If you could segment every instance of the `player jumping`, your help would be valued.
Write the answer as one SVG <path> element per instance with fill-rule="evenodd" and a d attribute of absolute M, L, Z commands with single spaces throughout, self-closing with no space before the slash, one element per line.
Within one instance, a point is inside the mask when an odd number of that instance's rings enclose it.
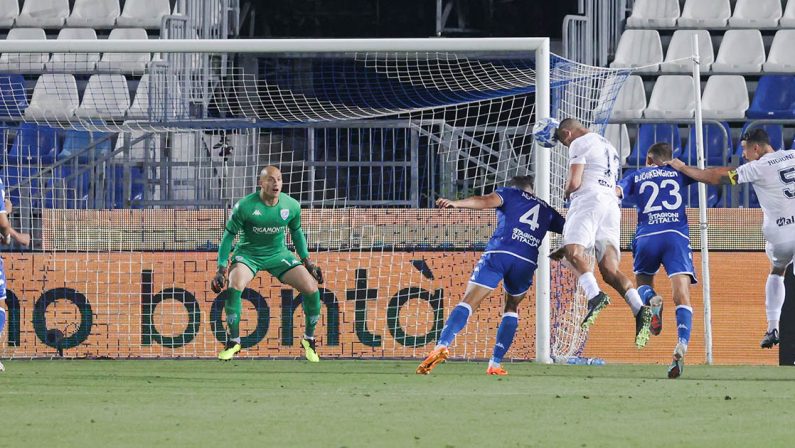
<path fill-rule="evenodd" d="M 241 234 L 232 258 L 225 309 L 228 332 L 226 346 L 218 355 L 219 360 L 230 360 L 241 350 L 239 325 L 242 308 L 241 301 L 242 292 L 259 271 L 266 270 L 280 281 L 293 287 L 300 292 L 305 316 L 305 333 L 301 341 L 306 359 L 312 362 L 320 361 L 315 347 L 314 331 L 320 316 L 321 306 L 318 284 L 323 282 L 321 270 L 310 261 L 306 240 L 301 228 L 300 204 L 282 191 L 282 178 L 280 170 L 272 165 L 261 170 L 259 178 L 260 191 L 251 194 L 238 201 L 226 225 L 218 252 L 218 268 L 211 285 L 214 292 L 220 293 L 227 284 L 227 267 L 230 250 L 235 237 Z M 285 242 L 285 227 L 289 228 L 300 261 L 289 251 Z"/>
<path fill-rule="evenodd" d="M 12 239 L 22 246 L 28 246 L 30 242 L 30 235 L 22 233 L 18 233 L 12 226 L 8 218 L 12 211 L 12 206 L 10 201 L 5 198 L 5 189 L 2 180 L 0 180 L 0 233 L 5 244 L 10 244 Z M 2 335 L 7 318 L 4 305 L 6 298 L 6 278 L 3 260 L 0 257 L 0 337 Z M 4 371 L 4 366 L 0 361 L 0 372 Z"/>
<path fill-rule="evenodd" d="M 637 205 L 638 215 L 636 231 L 632 246 L 633 250 L 634 268 L 638 290 L 645 304 L 650 305 L 652 316 L 650 331 L 652 335 L 659 335 L 662 329 L 662 298 L 653 291 L 654 276 L 662 263 L 671 281 L 674 301 L 676 305 L 676 316 L 678 339 L 668 373 L 668 378 L 677 378 L 683 373 L 684 357 L 689 343 L 692 324 L 692 308 L 690 302 L 689 286 L 696 282 L 689 236 L 689 229 L 682 193 L 693 180 L 666 165 L 672 158 L 672 149 L 668 143 L 656 143 L 649 148 L 645 167 L 628 175 L 618 183 L 622 195 Z"/>
<path fill-rule="evenodd" d="M 785 297 L 784 275 L 787 267 L 795 257 L 795 150 L 785 150 L 777 151 L 771 146 L 768 134 L 762 129 L 754 129 L 745 133 L 741 139 L 743 158 L 748 162 L 738 167 L 718 167 L 703 170 L 688 166 L 680 160 L 674 158 L 669 165 L 697 181 L 715 185 L 734 185 L 742 183 L 752 183 L 764 215 L 762 231 L 766 241 L 766 253 L 772 265 L 766 284 L 766 310 L 768 327 L 760 344 L 761 348 L 770 348 L 779 343 L 779 320 Z"/>
<path fill-rule="evenodd" d="M 505 296 L 504 313 L 497 332 L 496 341 L 487 371 L 488 375 L 508 375 L 500 363 L 512 344 L 518 325 L 518 306 L 531 286 L 533 275 L 537 267 L 538 249 L 548 230 L 557 233 L 563 232 L 564 218 L 546 203 L 533 195 L 533 178 L 529 176 L 516 176 L 511 181 L 511 187 L 498 188 L 495 192 L 484 196 L 476 196 L 454 201 L 442 198 L 437 201 L 437 206 L 444 208 L 496 209 L 498 221 L 497 227 L 471 277 L 462 300 L 450 313 L 436 346 L 415 371 L 419 374 L 429 374 L 434 367 L 448 358 L 450 345 L 456 336 L 465 326 L 469 317 L 483 300 L 503 281 Z"/>
<path fill-rule="evenodd" d="M 585 330 L 594 323 L 598 315 L 610 302 L 609 297 L 599 289 L 587 252 L 588 248 L 594 248 L 600 272 L 604 280 L 625 298 L 636 320 L 636 331 L 635 344 L 639 349 L 645 346 L 650 336 L 651 311 L 644 303 L 630 280 L 619 270 L 620 252 L 619 242 L 621 213 L 615 189 L 620 165 L 618 153 L 611 143 L 603 137 L 590 131 L 579 121 L 569 118 L 561 121 L 555 133 L 558 142 L 569 148 L 569 170 L 563 198 L 571 200 L 563 233 L 563 247 L 552 255 L 554 259 L 564 257 L 578 278 L 578 284 L 588 298 L 588 310 L 582 326 Z"/>

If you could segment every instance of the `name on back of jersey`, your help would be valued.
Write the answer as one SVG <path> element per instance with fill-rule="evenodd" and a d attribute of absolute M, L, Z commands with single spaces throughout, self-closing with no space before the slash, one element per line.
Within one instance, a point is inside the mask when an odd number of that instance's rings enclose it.
<path fill-rule="evenodd" d="M 511 238 L 516 241 L 521 242 L 533 247 L 538 247 L 542 241 L 531 233 L 527 233 L 518 228 L 513 228 Z"/>
<path fill-rule="evenodd" d="M 634 175 L 636 183 L 645 180 L 647 180 L 659 177 L 663 177 L 674 178 L 680 174 L 676 171 L 661 169 L 653 169 L 641 172 Z"/>

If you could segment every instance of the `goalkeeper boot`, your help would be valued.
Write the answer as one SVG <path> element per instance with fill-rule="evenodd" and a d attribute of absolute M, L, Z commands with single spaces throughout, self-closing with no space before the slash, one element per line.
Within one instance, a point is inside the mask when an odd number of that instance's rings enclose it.
<path fill-rule="evenodd" d="M 760 348 L 771 348 L 775 345 L 779 344 L 779 337 L 778 330 L 774 329 L 773 330 L 766 332 L 760 344 Z"/>
<path fill-rule="evenodd" d="M 659 295 L 655 295 L 650 299 L 649 304 L 651 311 L 652 316 L 651 318 L 650 331 L 651 335 L 657 336 L 661 333 L 662 327 L 662 322 L 663 300 Z"/>
<path fill-rule="evenodd" d="M 487 370 L 487 375 L 504 376 L 508 375 L 508 372 L 500 366 L 494 366 L 496 367 L 489 366 Z"/>
<path fill-rule="evenodd" d="M 301 342 L 301 346 L 304 348 L 305 354 L 306 359 L 311 362 L 319 362 L 320 359 L 316 352 L 316 346 L 314 337 L 313 339 L 302 338 Z"/>
<path fill-rule="evenodd" d="M 444 346 L 436 348 L 432 351 L 424 361 L 420 364 L 416 370 L 416 373 L 425 375 L 429 374 L 436 365 L 441 363 L 445 361 L 449 356 L 449 349 Z"/>
<path fill-rule="evenodd" d="M 684 365 L 684 357 L 686 350 L 686 346 L 680 342 L 676 346 L 675 348 L 672 362 L 668 370 L 668 378 L 671 379 L 678 378 L 683 373 Z"/>
<path fill-rule="evenodd" d="M 610 299 L 605 293 L 600 291 L 598 295 L 588 301 L 587 313 L 581 325 L 581 329 L 587 329 L 594 323 L 599 313 L 610 303 Z"/>
<path fill-rule="evenodd" d="M 637 348 L 643 348 L 647 343 L 651 335 L 650 329 L 652 318 L 652 313 L 650 307 L 644 304 L 635 316 L 636 322 L 636 332 L 635 343 Z"/>
<path fill-rule="evenodd" d="M 229 340 L 226 344 L 225 349 L 219 353 L 218 358 L 219 360 L 228 361 L 234 358 L 235 355 L 240 352 L 241 348 L 240 343 Z"/>

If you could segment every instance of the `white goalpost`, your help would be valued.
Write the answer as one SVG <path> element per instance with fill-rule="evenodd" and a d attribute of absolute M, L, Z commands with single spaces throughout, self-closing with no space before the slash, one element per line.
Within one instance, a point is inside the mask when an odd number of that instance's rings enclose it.
<path fill-rule="evenodd" d="M 256 188 L 256 176 L 262 165 L 278 164 L 285 175 L 285 192 L 299 199 L 310 248 L 328 279 L 322 290 L 324 309 L 318 332 L 325 357 L 419 358 L 435 340 L 448 310 L 459 300 L 474 265 L 494 226 L 493 211 L 433 210 L 435 198 L 487 194 L 517 175 L 534 175 L 536 195 L 561 210 L 567 155 L 564 148 L 543 149 L 534 144 L 531 129 L 535 119 L 573 117 L 601 132 L 628 71 L 585 66 L 550 55 L 548 38 L 425 39 L 157 40 L 0 40 L 2 57 L 17 63 L 16 71 L 0 77 L 0 117 L 6 121 L 3 179 L 17 210 L 13 223 L 34 236 L 32 251 L 6 254 L 12 324 L 0 354 L 21 357 L 49 356 L 59 344 L 71 356 L 147 357 L 212 357 L 222 336 L 223 297 L 209 291 L 218 240 L 231 204 Z M 572 276 L 546 256 L 558 240 L 549 236 L 540 248 L 535 290 L 521 312 L 524 329 L 509 356 L 545 363 L 580 355 L 588 335 L 578 328 L 586 308 Z M 263 273 L 244 294 L 244 354 L 253 357 L 292 357 L 300 354 L 293 340 L 300 332 L 300 298 Z M 452 350 L 453 359 L 487 359 L 502 310 L 499 299 L 479 310 Z M 72 65 L 53 70 L 50 61 L 66 53 Z"/>

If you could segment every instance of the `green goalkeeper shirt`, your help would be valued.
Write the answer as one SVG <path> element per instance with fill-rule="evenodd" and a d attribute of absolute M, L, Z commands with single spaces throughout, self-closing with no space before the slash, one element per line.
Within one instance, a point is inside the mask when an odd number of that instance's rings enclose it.
<path fill-rule="evenodd" d="M 227 265 L 231 241 L 239 233 L 239 239 L 235 253 L 244 253 L 264 257 L 277 254 L 287 248 L 285 238 L 285 230 L 289 228 L 296 251 L 301 259 L 308 258 L 307 244 L 301 228 L 301 211 L 299 202 L 283 192 L 279 194 L 278 202 L 272 206 L 265 204 L 259 196 L 259 192 L 255 192 L 243 198 L 237 202 L 225 227 L 224 240 L 219 248 L 218 265 L 223 267 Z M 228 238 L 228 244 L 224 244 Z"/>

